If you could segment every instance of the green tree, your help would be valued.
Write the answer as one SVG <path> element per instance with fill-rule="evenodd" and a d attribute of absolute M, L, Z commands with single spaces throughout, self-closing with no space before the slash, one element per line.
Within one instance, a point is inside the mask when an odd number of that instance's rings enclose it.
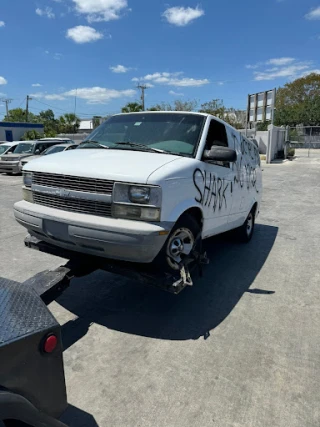
<path fill-rule="evenodd" d="M 226 109 L 224 105 L 222 100 L 218 99 L 214 99 L 210 101 L 202 104 L 199 111 L 203 113 L 205 113 L 213 115 L 223 120 L 226 112 Z"/>
<path fill-rule="evenodd" d="M 93 116 L 92 123 L 93 121 L 93 127 L 94 129 L 99 126 L 102 118 L 102 116 Z"/>
<path fill-rule="evenodd" d="M 277 93 L 275 117 L 275 125 L 284 125 L 295 126 L 301 124 L 307 126 L 315 126 L 320 124 L 320 75 L 318 74 L 312 73 L 304 77 L 297 79 L 290 83 L 285 84 L 284 87 L 278 89 Z"/>
<path fill-rule="evenodd" d="M 4 117 L 3 121 L 8 122 L 25 122 L 26 120 L 26 113 L 24 109 L 20 108 L 17 108 L 9 110 L 9 114 Z M 28 122 L 33 123 L 38 123 L 39 121 L 39 117 L 34 114 L 30 112 L 29 113 L 28 118 Z"/>
<path fill-rule="evenodd" d="M 183 101 L 179 100 L 175 100 L 174 99 L 173 104 L 162 102 L 158 104 L 156 104 L 148 109 L 150 111 L 196 111 L 198 103 L 196 100 L 191 100 Z"/>
<path fill-rule="evenodd" d="M 44 132 L 47 138 L 48 137 L 55 137 L 56 135 L 59 131 L 59 122 L 55 117 L 54 112 L 50 109 L 46 110 L 39 113 L 39 118 L 40 122 L 44 124 Z"/>
<path fill-rule="evenodd" d="M 270 126 L 270 121 L 266 121 L 262 122 L 258 122 L 256 125 L 256 130 L 259 131 L 267 131 L 268 129 L 269 124 Z"/>
<path fill-rule="evenodd" d="M 122 113 L 138 112 L 143 111 L 142 105 L 136 102 L 130 102 L 126 104 L 121 110 Z"/>
<path fill-rule="evenodd" d="M 66 113 L 62 116 L 60 116 L 59 121 L 59 132 L 62 133 L 76 133 L 80 126 L 80 119 L 73 113 Z"/>
<path fill-rule="evenodd" d="M 35 140 L 39 139 L 43 137 L 40 133 L 34 130 L 30 130 L 26 132 L 25 133 L 20 139 L 22 141 L 31 140 Z"/>

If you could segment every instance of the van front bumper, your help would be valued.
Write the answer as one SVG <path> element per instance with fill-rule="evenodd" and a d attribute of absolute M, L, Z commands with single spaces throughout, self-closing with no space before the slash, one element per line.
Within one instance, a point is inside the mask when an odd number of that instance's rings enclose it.
<path fill-rule="evenodd" d="M 174 223 L 152 223 L 120 219 L 99 217 L 91 215 L 69 212 L 31 203 L 22 200 L 14 205 L 14 214 L 17 221 L 28 230 L 32 236 L 58 247 L 91 255 L 132 262 L 149 263 L 157 256 L 165 242 Z"/>
<path fill-rule="evenodd" d="M 10 161 L 0 161 L 0 173 L 12 173 L 17 174 L 21 173 L 21 170 L 19 166 L 19 161 L 12 162 Z"/>

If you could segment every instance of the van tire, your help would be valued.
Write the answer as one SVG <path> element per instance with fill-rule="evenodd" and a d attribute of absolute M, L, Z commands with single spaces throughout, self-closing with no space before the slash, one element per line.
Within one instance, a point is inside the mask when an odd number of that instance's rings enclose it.
<path fill-rule="evenodd" d="M 179 273 L 178 263 L 172 258 L 176 253 L 175 259 L 177 260 L 181 259 L 179 253 L 180 247 L 179 243 L 181 244 L 181 248 L 186 250 L 186 253 L 190 247 L 186 245 L 194 245 L 196 238 L 201 231 L 201 227 L 197 220 L 191 214 L 185 214 L 181 216 L 172 229 L 170 234 L 158 255 L 153 262 L 157 268 L 172 273 Z M 181 253 L 182 257 L 187 254 Z"/>
<path fill-rule="evenodd" d="M 243 243 L 249 243 L 252 238 L 254 232 L 255 220 L 255 208 L 253 208 L 248 215 L 245 221 L 242 226 L 237 229 L 236 228 L 237 236 L 238 240 Z"/>

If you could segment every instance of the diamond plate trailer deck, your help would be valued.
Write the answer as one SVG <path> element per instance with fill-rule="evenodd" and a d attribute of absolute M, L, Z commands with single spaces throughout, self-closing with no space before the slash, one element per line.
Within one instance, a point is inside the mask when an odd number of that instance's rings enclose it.
<path fill-rule="evenodd" d="M 23 425 L 37 426 L 60 427 L 66 426 L 57 420 L 67 407 L 67 402 L 62 354 L 62 347 L 60 326 L 41 299 L 41 295 L 28 283 L 20 283 L 0 278 L 0 420 L 7 426 Z M 52 353 L 45 353 L 43 345 L 45 340 L 53 334 L 57 339 L 57 345 Z"/>

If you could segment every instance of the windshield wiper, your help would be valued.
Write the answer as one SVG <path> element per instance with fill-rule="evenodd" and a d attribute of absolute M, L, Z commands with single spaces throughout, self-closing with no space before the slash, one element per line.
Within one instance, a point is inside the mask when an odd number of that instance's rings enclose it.
<path fill-rule="evenodd" d="M 99 141 L 91 140 L 86 140 L 82 142 L 78 145 L 80 146 L 87 143 L 91 143 L 92 144 L 97 145 L 97 148 L 109 149 L 109 146 L 104 145 L 98 142 Z"/>
<path fill-rule="evenodd" d="M 125 145 L 127 146 L 141 148 L 145 150 L 146 151 L 161 153 L 168 153 L 167 151 L 150 147 L 146 145 L 138 143 L 127 141 L 123 141 L 125 142 L 117 142 L 114 144 L 119 145 Z"/>

